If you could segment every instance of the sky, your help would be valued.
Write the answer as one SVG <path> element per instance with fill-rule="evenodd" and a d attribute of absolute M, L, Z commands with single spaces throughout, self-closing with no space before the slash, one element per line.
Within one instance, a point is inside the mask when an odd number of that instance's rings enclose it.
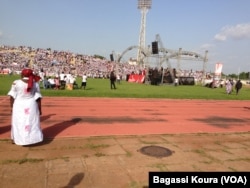
<path fill-rule="evenodd" d="M 139 45 L 139 39 L 141 23 L 141 11 L 137 8 L 138 0 L 25 0 L 0 0 L 0 45 L 19 46 L 27 46 L 35 48 L 49 48 L 60 51 L 69 51 L 75 53 L 90 55 L 100 55 L 109 59 L 111 53 L 118 54 L 122 54 L 129 46 Z M 156 34 L 160 36 L 164 48 L 175 50 L 181 49 L 187 51 L 192 51 L 204 55 L 206 50 L 208 50 L 208 60 L 206 68 L 209 71 L 214 72 L 216 63 L 223 63 L 222 72 L 226 74 L 236 74 L 250 71 L 250 0 L 152 0 L 152 4 L 146 15 L 146 25 L 145 29 L 146 37 L 145 42 L 147 46 L 156 40 Z M 190 60 L 189 61 L 181 60 L 181 69 L 187 69 L 202 70 L 203 62 Z M 127 56 L 136 56 L 137 49 L 128 52 Z M 170 60 L 173 69 L 176 65 L 176 60 Z"/>

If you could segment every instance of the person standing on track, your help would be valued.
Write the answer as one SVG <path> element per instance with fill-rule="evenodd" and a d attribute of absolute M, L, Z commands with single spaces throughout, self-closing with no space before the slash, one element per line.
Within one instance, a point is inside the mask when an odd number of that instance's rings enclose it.
<path fill-rule="evenodd" d="M 10 91 L 8 92 L 8 96 L 10 96 L 10 105 L 12 110 L 11 127 L 11 138 L 16 145 L 28 145 L 38 143 L 43 141 L 43 134 L 40 125 L 40 115 L 42 115 L 41 104 L 42 94 L 41 96 L 39 84 L 40 76 L 34 75 L 32 69 L 24 68 L 21 73 L 21 79 L 15 80 L 12 84 Z"/>

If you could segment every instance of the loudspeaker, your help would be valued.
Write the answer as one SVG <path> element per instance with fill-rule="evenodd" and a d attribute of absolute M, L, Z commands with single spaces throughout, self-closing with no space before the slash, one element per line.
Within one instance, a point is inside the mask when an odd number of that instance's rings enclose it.
<path fill-rule="evenodd" d="M 110 61 L 114 61 L 113 54 L 110 54 Z"/>
<path fill-rule="evenodd" d="M 154 54 L 158 54 L 158 42 L 156 41 L 154 42 L 152 42 L 152 53 Z"/>

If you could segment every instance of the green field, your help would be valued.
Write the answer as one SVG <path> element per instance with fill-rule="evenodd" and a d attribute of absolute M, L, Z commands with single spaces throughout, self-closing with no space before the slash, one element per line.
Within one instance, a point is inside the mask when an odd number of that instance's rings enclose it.
<path fill-rule="evenodd" d="M 250 100 L 250 87 L 244 86 L 240 91 L 238 97 L 235 93 L 235 89 L 231 95 L 226 95 L 225 88 L 215 88 L 213 89 L 198 85 L 194 86 L 184 86 L 162 85 L 156 86 L 152 85 L 133 83 L 129 83 L 123 80 L 120 85 L 116 83 L 117 89 L 112 91 L 110 88 L 110 83 L 108 79 L 93 79 L 89 78 L 87 84 L 86 90 L 77 89 L 73 90 L 63 90 L 43 89 L 41 86 L 41 92 L 44 97 L 48 96 L 52 96 L 85 97 L 101 97 L 134 98 L 154 98 L 177 99 L 204 99 L 227 100 Z M 13 81 L 21 77 L 17 75 L 7 76 L 0 76 L 0 96 L 6 96 L 10 88 Z M 77 78 L 77 82 L 80 87 L 81 82 L 80 78 Z"/>

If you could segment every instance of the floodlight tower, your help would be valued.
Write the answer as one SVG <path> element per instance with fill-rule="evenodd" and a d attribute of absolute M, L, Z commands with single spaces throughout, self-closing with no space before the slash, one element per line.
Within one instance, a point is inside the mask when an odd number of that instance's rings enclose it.
<path fill-rule="evenodd" d="M 141 63 L 142 57 L 142 50 L 146 49 L 145 48 L 146 29 L 146 15 L 149 9 L 151 8 L 152 0 L 138 0 L 138 9 L 142 10 L 141 11 L 141 22 L 139 38 L 139 46 L 137 54 L 137 63 Z"/>

